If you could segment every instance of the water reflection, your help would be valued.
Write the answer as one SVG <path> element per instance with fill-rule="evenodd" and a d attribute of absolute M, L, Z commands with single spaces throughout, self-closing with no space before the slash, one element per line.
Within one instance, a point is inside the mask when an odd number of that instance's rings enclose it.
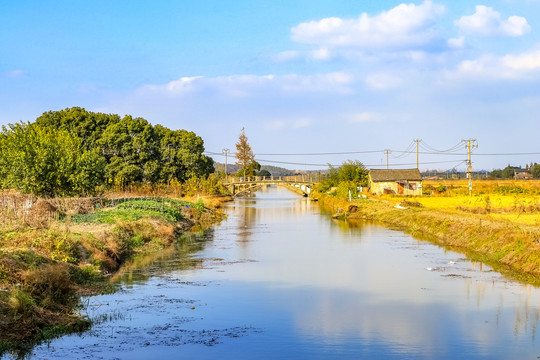
<path fill-rule="evenodd" d="M 540 355 L 537 333 L 540 315 L 540 294 L 537 288 L 507 280 L 487 266 L 469 260 L 463 255 L 367 222 L 351 223 L 333 220 L 321 214 L 316 204 L 282 189 L 270 188 L 258 193 L 256 198 L 240 199 L 227 206 L 228 218 L 206 237 L 187 242 L 163 257 L 141 259 L 129 266 L 116 280 L 124 284 L 126 291 L 95 299 L 94 303 L 109 304 L 98 311 L 129 313 L 129 317 L 108 320 L 81 338 L 74 336 L 54 341 L 49 348 L 36 349 L 37 358 L 46 357 L 53 348 L 57 357 L 116 358 L 177 358 L 180 352 L 184 357 L 233 359 L 242 358 L 416 358 L 422 359 L 469 358 L 535 358 Z M 82 351 L 87 346 L 100 351 L 93 355 Z"/>
<path fill-rule="evenodd" d="M 308 203 L 297 199 L 299 206 L 280 212 L 263 197 L 259 201 L 235 204 L 233 213 L 235 219 L 257 218 L 257 227 L 264 221 L 272 231 L 251 237 L 252 249 L 243 255 L 257 259 L 262 253 L 265 259 L 247 271 L 228 271 L 230 277 L 237 281 L 259 284 L 263 282 L 279 289 L 299 289 L 310 294 L 306 300 L 287 303 L 287 308 L 281 310 L 290 312 L 301 334 L 308 339 L 322 337 L 318 340 L 339 344 L 352 337 L 357 341 L 373 339 L 398 348 L 397 352 L 430 357 L 443 354 L 456 346 L 471 347 L 478 356 L 510 354 L 507 350 L 500 352 L 502 347 L 508 347 L 508 341 L 502 341 L 510 331 L 519 342 L 525 340 L 521 336 L 531 339 L 534 353 L 539 314 L 537 289 L 531 286 L 519 284 L 503 278 L 489 267 L 466 259 L 463 255 L 442 249 L 422 241 L 416 241 L 400 232 L 388 230 L 367 222 L 348 222 L 307 215 L 317 214 Z M 303 215 L 300 231 L 295 231 L 298 213 Z M 289 228 L 286 235 L 282 234 L 281 227 Z"/>
<path fill-rule="evenodd" d="M 152 277 L 157 276 L 174 271 L 179 271 L 193 269 L 202 268 L 204 260 L 196 256 L 197 252 L 204 250 L 208 243 L 212 241 L 214 236 L 214 229 L 210 229 L 196 234 L 190 233 L 184 233 L 170 248 L 154 253 L 137 255 L 131 260 L 123 265 L 121 269 L 115 274 L 111 280 L 112 282 L 122 284 L 128 288 L 136 284 L 140 285 Z"/>

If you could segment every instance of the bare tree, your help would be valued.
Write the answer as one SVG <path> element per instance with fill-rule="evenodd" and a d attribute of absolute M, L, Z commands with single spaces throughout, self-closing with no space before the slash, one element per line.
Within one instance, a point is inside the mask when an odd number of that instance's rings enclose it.
<path fill-rule="evenodd" d="M 251 147 L 248 142 L 247 135 L 246 137 L 244 128 L 242 128 L 238 141 L 236 144 L 236 156 L 237 160 L 236 165 L 243 167 L 244 177 L 245 180 L 246 168 L 254 162 L 254 155 Z"/>

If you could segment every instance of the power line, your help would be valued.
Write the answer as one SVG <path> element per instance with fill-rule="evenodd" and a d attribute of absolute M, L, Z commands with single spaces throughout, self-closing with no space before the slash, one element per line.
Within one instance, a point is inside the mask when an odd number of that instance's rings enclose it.
<path fill-rule="evenodd" d="M 265 159 L 256 158 L 257 162 L 273 163 L 280 164 L 296 165 L 317 166 L 324 166 L 322 167 L 332 166 L 337 167 L 343 164 L 333 164 L 327 163 L 323 164 L 319 163 L 294 162 L 281 161 Z M 419 164 L 423 164 L 421 165 L 428 164 L 437 164 L 448 163 L 463 162 L 463 160 L 452 160 L 450 161 L 439 161 L 423 162 Z M 389 163 L 389 166 L 405 166 L 414 165 L 417 163 Z M 226 155 L 223 153 L 218 153 L 206 151 L 205 154 L 224 156 Z M 384 165 L 376 164 L 364 164 L 364 166 L 378 167 Z"/>
<path fill-rule="evenodd" d="M 281 164 L 294 165 L 317 166 L 326 167 L 330 166 L 337 167 L 341 166 L 343 164 L 324 164 L 304 163 L 296 162 L 276 161 L 272 160 L 260 159 L 256 158 L 256 161 L 260 163 L 272 163 Z M 463 160 L 455 160 L 451 161 L 441 161 L 423 162 L 419 164 L 421 165 L 450 163 L 463 162 Z M 416 163 L 389 163 L 388 166 L 409 166 L 416 165 Z M 376 164 L 362 164 L 366 167 L 380 167 L 386 165 Z"/>
<path fill-rule="evenodd" d="M 540 152 L 531 152 L 529 153 L 474 153 L 475 156 L 512 156 L 531 155 L 540 155 Z"/>
<path fill-rule="evenodd" d="M 415 140 L 413 140 L 406 149 L 407 150 L 401 151 L 394 151 L 396 152 L 400 152 L 401 154 L 396 156 L 392 154 L 391 153 L 392 158 L 398 159 L 402 158 L 406 156 L 414 151 L 414 148 Z"/>
<path fill-rule="evenodd" d="M 382 150 L 369 150 L 367 151 L 343 152 L 339 152 L 317 153 L 273 153 L 275 154 L 269 153 L 258 153 L 254 155 L 269 156 L 312 156 L 333 155 L 342 155 L 355 154 L 359 154 L 376 153 L 384 151 Z"/>
<path fill-rule="evenodd" d="M 259 153 L 253 154 L 256 156 L 313 156 L 336 155 L 364 154 L 373 153 L 385 153 L 386 150 L 406 155 L 408 154 L 412 154 L 415 150 L 399 150 L 385 149 L 383 150 L 364 151 L 356 152 L 345 152 L 323 153 L 294 153 L 284 154 L 286 153 L 277 154 Z M 420 151 L 419 154 L 436 155 L 460 155 L 464 156 L 467 153 L 448 153 L 428 152 L 424 152 Z M 205 154 L 222 156 L 225 154 L 221 153 L 208 151 L 204 151 Z M 400 158 L 405 156 L 399 155 L 394 158 Z M 233 155 L 237 154 L 230 152 L 229 155 Z"/>
<path fill-rule="evenodd" d="M 254 154 L 257 156 L 297 156 L 320 155 L 340 155 L 355 154 L 376 153 L 380 153 L 385 151 L 383 150 L 375 150 L 373 151 L 351 152 L 320 153 L 301 153 L 279 154 Z M 536 155 L 540 155 L 540 152 L 526 152 L 504 153 L 476 153 L 475 151 L 474 156 L 517 156 Z M 455 152 L 451 153 L 443 153 L 428 151 L 420 151 L 419 154 L 426 155 L 440 155 L 461 156 L 465 156 L 468 154 L 466 152 L 460 153 Z M 203 152 L 208 155 L 225 156 L 224 153 L 220 153 L 208 151 Z M 390 150 L 394 153 L 399 153 L 412 154 L 414 151 L 396 150 Z M 235 153 L 228 152 L 229 155 L 235 155 Z M 394 158 L 400 158 L 398 155 Z"/>
<path fill-rule="evenodd" d="M 435 152 L 436 153 L 443 153 L 454 152 L 458 150 L 463 149 L 463 146 L 461 142 L 460 142 L 449 148 L 445 150 L 439 150 L 431 146 L 424 141 L 420 141 L 420 143 L 426 150 Z"/>
<path fill-rule="evenodd" d="M 456 169 L 456 168 L 462 164 L 466 163 L 468 161 L 464 160 L 455 165 L 451 168 L 444 171 L 445 172 L 450 172 L 452 169 L 452 171 Z"/>

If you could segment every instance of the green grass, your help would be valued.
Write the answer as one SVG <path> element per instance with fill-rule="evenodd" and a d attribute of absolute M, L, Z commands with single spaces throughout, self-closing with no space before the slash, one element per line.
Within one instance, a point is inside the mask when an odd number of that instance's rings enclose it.
<path fill-rule="evenodd" d="M 140 209 L 122 209 L 117 208 L 109 210 L 100 210 L 86 214 L 77 214 L 72 216 L 71 221 L 73 223 L 104 223 L 113 224 L 119 221 L 135 221 L 147 216 L 160 218 L 164 218 L 170 221 L 175 221 L 175 219 L 162 212 Z"/>
<path fill-rule="evenodd" d="M 126 199 L 115 199 L 111 204 L 118 203 L 115 207 L 108 209 L 102 209 L 86 214 L 76 214 L 71 216 L 71 223 L 107 223 L 112 224 L 118 221 L 135 221 L 147 216 L 151 217 L 162 218 L 172 222 L 181 221 L 184 217 L 181 212 L 181 208 L 187 207 L 191 207 L 201 211 L 206 211 L 202 202 L 193 203 L 181 200 L 162 198 L 134 199 L 124 198 Z"/>

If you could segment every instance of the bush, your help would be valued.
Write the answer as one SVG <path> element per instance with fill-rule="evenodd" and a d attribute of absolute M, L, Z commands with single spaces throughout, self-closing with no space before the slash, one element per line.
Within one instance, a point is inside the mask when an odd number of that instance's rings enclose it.
<path fill-rule="evenodd" d="M 343 199 L 348 199 L 349 197 L 349 190 L 351 194 L 351 197 L 356 198 L 357 196 L 357 190 L 356 183 L 355 183 L 351 181 L 344 181 L 346 182 L 342 182 L 337 186 L 336 193 L 336 197 Z"/>
<path fill-rule="evenodd" d="M 443 193 L 447 192 L 447 187 L 441 184 L 439 184 L 435 190 L 439 193 Z"/>
<path fill-rule="evenodd" d="M 196 177 L 192 177 L 184 182 L 183 186 L 185 193 L 189 196 L 194 196 L 198 194 L 217 195 L 230 195 L 228 189 L 223 186 L 219 179 L 215 177 L 201 178 Z"/>
<path fill-rule="evenodd" d="M 73 305 L 76 301 L 75 290 L 72 283 L 70 274 L 66 265 L 62 264 L 50 264 L 28 272 L 23 275 L 24 288 L 42 307 L 55 309 Z"/>
<path fill-rule="evenodd" d="M 36 304 L 32 296 L 22 289 L 18 287 L 12 290 L 9 295 L 7 303 L 8 303 L 8 308 L 11 314 L 17 317 L 22 317 L 27 318 L 31 317 L 34 312 Z"/>
<path fill-rule="evenodd" d="M 526 194 L 530 193 L 530 190 L 519 186 L 498 186 L 492 191 L 495 193 L 504 195 L 511 194 Z"/>
<path fill-rule="evenodd" d="M 71 276 L 75 282 L 82 285 L 86 285 L 103 279 L 103 275 L 99 270 L 99 266 L 91 265 L 89 264 L 81 268 L 75 268 Z"/>

